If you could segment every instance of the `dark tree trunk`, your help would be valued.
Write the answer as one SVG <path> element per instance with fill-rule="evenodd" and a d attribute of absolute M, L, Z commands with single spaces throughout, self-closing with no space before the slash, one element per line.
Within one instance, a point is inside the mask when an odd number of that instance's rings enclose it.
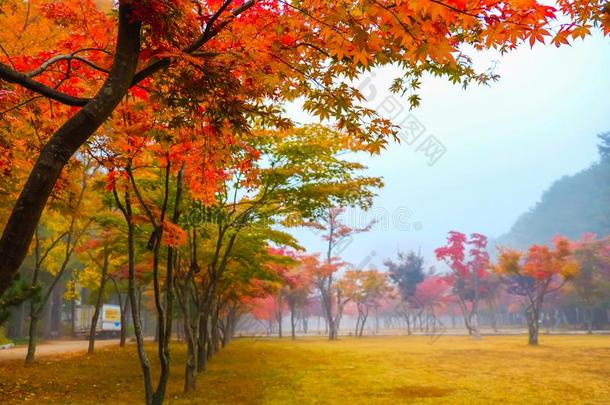
<path fill-rule="evenodd" d="M 294 341 L 296 338 L 296 326 L 295 307 L 293 303 L 291 306 L 290 304 L 290 312 L 291 332 L 291 337 Z"/>
<path fill-rule="evenodd" d="M 187 359 L 185 365 L 185 380 L 184 391 L 185 393 L 194 392 L 196 388 L 196 377 L 198 370 L 198 366 L 197 361 L 198 357 L 197 348 L 197 334 L 192 325 L 189 320 L 185 320 L 184 324 L 186 340 L 187 340 Z"/>
<path fill-rule="evenodd" d="M 120 347 L 124 347 L 126 343 L 127 333 L 127 312 L 129 311 L 130 305 L 130 300 L 127 298 L 121 308 L 121 319 L 120 342 Z"/>
<path fill-rule="evenodd" d="M 32 364 L 35 359 L 37 332 L 38 315 L 37 314 L 33 307 L 30 312 L 30 320 L 28 334 L 29 338 L 27 352 L 25 362 L 27 364 Z M 32 308 L 34 305 L 32 303 Z"/>
<path fill-rule="evenodd" d="M 214 354 L 218 353 L 220 346 L 220 342 L 218 322 L 218 310 L 219 309 L 215 308 L 212 314 L 212 318 L 210 328 L 210 333 L 208 345 L 208 360 L 212 358 Z"/>
<path fill-rule="evenodd" d="M 215 334 L 216 332 L 216 316 L 215 311 L 216 310 L 212 309 L 211 313 L 209 326 L 207 330 L 207 351 L 206 356 L 209 361 L 216 352 L 217 347 L 216 346 Z"/>
<path fill-rule="evenodd" d="M 283 304 L 281 296 L 278 296 L 278 306 L 276 316 L 277 321 L 278 325 L 278 337 L 280 338 L 284 337 L 282 335 L 282 323 L 283 317 L 282 308 L 282 304 Z"/>
<path fill-rule="evenodd" d="M 95 338 L 96 334 L 96 329 L 99 318 L 100 313 L 102 306 L 106 283 L 107 282 L 108 264 L 108 259 L 109 253 L 106 247 L 104 247 L 104 261 L 102 267 L 101 280 L 97 298 L 96 300 L 95 309 L 91 322 L 89 337 L 88 354 L 94 353 Z"/>
<path fill-rule="evenodd" d="M 184 318 L 183 325 L 184 333 L 187 343 L 187 358 L 185 364 L 184 393 L 194 392 L 196 388 L 197 362 L 198 353 L 197 352 L 197 327 L 199 323 L 198 317 L 193 318 L 189 298 L 190 294 L 189 285 L 192 275 L 190 272 L 182 287 L 178 286 L 178 281 L 175 279 L 176 293 Z"/>
<path fill-rule="evenodd" d="M 207 352 L 208 321 L 207 311 L 206 313 L 205 310 L 200 314 L 199 321 L 199 330 L 197 346 L 197 369 L 198 373 L 204 372 L 206 368 Z"/>
<path fill-rule="evenodd" d="M 185 393 L 194 392 L 196 388 L 197 363 L 197 355 L 196 351 L 197 347 L 197 343 L 193 332 L 185 331 L 187 342 L 187 358 L 185 366 L 185 378 L 184 391 Z M 184 322 L 186 328 L 188 323 L 189 322 Z"/>

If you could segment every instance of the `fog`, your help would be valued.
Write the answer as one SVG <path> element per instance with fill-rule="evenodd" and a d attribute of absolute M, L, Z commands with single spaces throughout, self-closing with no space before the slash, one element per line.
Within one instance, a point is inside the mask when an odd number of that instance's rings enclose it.
<path fill-rule="evenodd" d="M 407 96 L 392 95 L 388 89 L 393 78 L 398 77 L 400 71 L 391 69 L 377 70 L 363 77 L 360 88 L 371 106 L 396 124 L 416 119 L 426 130 L 412 145 L 393 143 L 378 156 L 360 155 L 354 158 L 368 165 L 368 175 L 384 177 L 385 187 L 378 193 L 371 212 L 347 211 L 345 221 L 351 226 L 365 225 L 373 216 L 382 218 L 371 232 L 357 235 L 340 253 L 342 258 L 357 267 L 375 267 L 382 270 L 384 258 L 395 256 L 397 251 L 420 250 L 429 265 L 444 266 L 434 260 L 433 250 L 443 244 L 448 231 L 480 232 L 493 239 L 508 231 L 518 216 L 534 205 L 553 181 L 584 169 L 597 160 L 597 134 L 610 130 L 610 107 L 606 98 L 610 87 L 610 44 L 599 36 L 569 47 L 525 47 L 504 56 L 489 52 L 476 55 L 475 64 L 482 69 L 490 67 L 500 75 L 500 80 L 488 86 L 472 85 L 465 90 L 443 78 L 425 78 L 420 89 L 421 106 L 409 112 Z M 432 134 L 447 150 L 432 165 L 422 150 L 417 151 L 418 144 Z M 313 231 L 306 229 L 293 231 L 307 251 L 324 251 L 324 243 Z M 293 119 L 300 122 L 310 121 L 296 104 L 287 108 Z"/>

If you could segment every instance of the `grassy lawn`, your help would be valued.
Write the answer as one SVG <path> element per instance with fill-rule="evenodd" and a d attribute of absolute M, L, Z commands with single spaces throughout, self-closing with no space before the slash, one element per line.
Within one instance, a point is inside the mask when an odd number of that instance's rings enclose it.
<path fill-rule="evenodd" d="M 552 404 L 563 403 L 610 404 L 610 336 L 542 336 L 540 347 L 528 347 L 524 336 L 486 337 L 478 343 L 466 337 L 443 337 L 433 342 L 427 337 L 397 337 L 347 338 L 334 342 L 306 337 L 297 341 L 270 339 L 237 339 L 213 359 L 206 374 L 198 378 L 198 394 L 188 397 L 182 394 L 184 346 L 174 344 L 173 354 L 174 368 L 168 394 L 169 404 L 363 404 L 436 403 L 473 404 L 477 403 Z M 42 359 L 34 366 L 26 368 L 19 362 L 0 363 L 0 403 L 60 403 L 64 404 L 141 403 L 141 377 L 134 346 L 123 349 L 107 348 L 94 355 Z M 154 348 L 150 347 L 150 356 L 154 360 Z"/>

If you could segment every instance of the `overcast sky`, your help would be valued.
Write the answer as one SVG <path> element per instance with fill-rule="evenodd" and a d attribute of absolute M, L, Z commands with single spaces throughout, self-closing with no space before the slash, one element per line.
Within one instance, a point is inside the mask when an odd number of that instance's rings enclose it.
<path fill-rule="evenodd" d="M 341 253 L 341 257 L 357 266 L 383 268 L 383 259 L 395 256 L 398 249 L 404 251 L 421 249 L 429 265 L 434 264 L 433 249 L 443 244 L 448 231 L 477 232 L 496 237 L 507 231 L 518 216 L 538 201 L 543 191 L 562 176 L 578 172 L 597 160 L 596 134 L 610 130 L 610 40 L 596 37 L 558 49 L 553 46 L 522 47 L 509 55 L 479 54 L 475 60 L 478 66 L 487 67 L 498 61 L 495 71 L 502 77 L 490 86 L 473 86 L 464 90 L 441 79 L 425 78 L 421 88 L 422 106 L 412 111 L 408 111 L 406 98 L 391 97 L 387 88 L 399 71 L 389 69 L 377 70 L 369 80 L 362 79 L 362 92 L 368 97 L 370 105 L 398 124 L 405 121 L 411 130 L 410 142 L 423 131 L 412 144 L 393 144 L 378 157 L 357 156 L 369 167 L 370 175 L 384 177 L 385 185 L 376 199 L 373 211 L 369 214 L 347 213 L 346 222 L 351 225 L 363 224 L 373 216 L 382 216 L 381 222 L 371 232 L 357 235 Z M 324 250 L 319 237 L 307 229 L 293 232 L 309 252 Z M 307 121 L 297 106 L 290 106 L 289 112 L 296 121 Z M 428 148 L 429 158 L 423 151 L 435 138 L 441 145 L 438 149 Z M 417 123 L 426 129 L 418 132 L 413 129 Z M 443 147 L 447 151 L 440 156 Z"/>

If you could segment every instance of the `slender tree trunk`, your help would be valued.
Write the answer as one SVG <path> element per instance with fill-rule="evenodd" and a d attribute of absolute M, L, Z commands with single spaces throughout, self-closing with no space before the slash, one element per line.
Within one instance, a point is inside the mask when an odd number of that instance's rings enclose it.
<path fill-rule="evenodd" d="M 206 343 L 207 345 L 208 325 L 208 318 L 207 313 L 204 309 L 200 314 L 199 321 L 199 329 L 197 347 L 197 369 L 198 373 L 204 372 L 206 370 L 207 350 Z"/>
<path fill-rule="evenodd" d="M 290 312 L 291 332 L 291 336 L 292 340 L 295 340 L 296 338 L 296 321 L 294 304 L 290 305 Z"/>
<path fill-rule="evenodd" d="M 281 340 L 282 336 L 282 322 L 283 318 L 282 307 L 283 304 L 282 299 L 280 294 L 277 299 L 278 303 L 277 305 L 278 305 L 276 316 L 278 324 L 278 336 Z"/>
<path fill-rule="evenodd" d="M 124 304 L 122 305 L 121 310 L 121 319 L 120 342 L 120 347 L 124 347 L 126 343 L 127 331 L 127 313 L 130 307 L 130 300 L 126 299 Z"/>
<path fill-rule="evenodd" d="M 185 331 L 187 342 L 187 360 L 185 366 L 185 377 L 184 392 L 187 393 L 194 392 L 196 389 L 196 377 L 198 369 L 197 364 L 197 342 L 194 335 L 194 331 Z M 186 329 L 188 322 L 184 322 Z"/>
<path fill-rule="evenodd" d="M 410 313 L 409 315 L 408 311 L 404 317 L 406 323 L 408 335 L 412 335 L 411 325 L 410 320 Z"/>
<path fill-rule="evenodd" d="M 217 342 L 218 344 L 217 335 L 217 317 L 216 306 L 214 303 L 212 311 L 208 334 L 207 354 L 207 358 L 209 361 L 218 350 Z"/>
<path fill-rule="evenodd" d="M 30 320 L 28 334 L 29 338 L 27 352 L 25 362 L 27 364 L 32 364 L 35 359 L 37 333 L 38 315 L 32 303 L 30 311 Z"/>
<path fill-rule="evenodd" d="M 128 248 L 128 295 L 130 303 L 138 356 L 142 370 L 145 390 L 145 400 L 147 405 L 152 404 L 153 393 L 152 384 L 151 368 L 149 360 L 144 348 L 144 338 L 142 328 L 142 322 L 140 316 L 139 294 L 136 290 L 135 267 L 135 227 L 133 223 L 133 216 L 130 196 L 128 191 L 125 192 L 125 206 L 122 205 L 115 188 L 113 190 L 116 204 L 122 212 L 125 218 L 128 230 L 127 240 Z"/>
<path fill-rule="evenodd" d="M 223 323 L 224 325 L 222 336 L 222 347 L 224 348 L 230 341 L 231 337 L 231 333 L 230 316 L 228 315 Z"/>
<path fill-rule="evenodd" d="M 364 313 L 363 311 L 363 315 L 360 328 L 359 335 L 361 337 L 363 336 L 363 332 L 366 321 L 368 317 L 368 307 Z"/>
<path fill-rule="evenodd" d="M 190 317 L 184 321 L 184 323 L 187 342 L 187 360 L 185 366 L 185 379 L 184 392 L 186 393 L 195 391 L 196 387 L 196 377 L 199 370 L 198 365 L 198 343 L 197 339 L 198 333 L 198 319 L 195 319 L 192 324 Z M 203 356 L 204 362 L 205 360 L 205 356 Z"/>
<path fill-rule="evenodd" d="M 88 354 L 93 354 L 94 350 L 96 331 L 97 324 L 102 306 L 106 283 L 107 281 L 108 265 L 108 259 L 109 253 L 106 247 L 104 247 L 104 260 L 102 268 L 101 280 L 97 298 L 96 300 L 95 309 L 91 322 L 89 337 Z"/>
<path fill-rule="evenodd" d="M 184 330 L 184 334 L 187 342 L 187 357 L 185 365 L 184 393 L 194 392 L 196 388 L 197 362 L 197 327 L 199 323 L 199 319 L 197 316 L 194 320 L 191 313 L 191 308 L 189 300 L 190 293 L 189 288 L 189 282 L 192 275 L 190 272 L 185 281 L 182 289 L 179 288 L 176 280 L 176 292 L 184 318 L 183 326 Z"/>
<path fill-rule="evenodd" d="M 474 289 L 474 297 L 472 302 L 471 317 L 471 325 L 473 329 L 473 337 L 476 341 L 481 339 L 479 323 L 478 315 L 479 295 L 479 281 L 478 272 L 475 270 L 473 270 L 473 275 L 474 283 L 473 281 Z"/>

